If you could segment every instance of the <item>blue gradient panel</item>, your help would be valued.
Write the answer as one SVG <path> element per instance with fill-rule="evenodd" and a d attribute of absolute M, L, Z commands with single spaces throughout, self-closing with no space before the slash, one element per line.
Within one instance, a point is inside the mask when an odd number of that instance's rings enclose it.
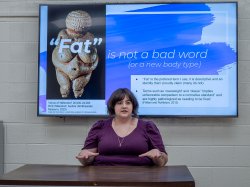
<path fill-rule="evenodd" d="M 216 9 L 213 13 L 213 7 L 206 4 L 188 4 L 178 4 L 152 5 L 152 7 L 142 8 L 137 5 L 131 6 L 131 10 L 112 13 L 112 5 L 107 5 L 106 30 L 106 73 L 106 98 L 109 97 L 112 91 L 120 87 L 131 88 L 130 75 L 217 75 L 219 69 L 225 66 L 236 62 L 236 48 L 235 33 L 228 33 L 233 29 L 236 33 L 236 25 L 228 25 L 231 21 L 235 23 L 235 19 L 236 15 L 232 15 L 232 21 L 230 15 L 235 13 L 235 9 L 230 6 L 225 6 L 218 4 L 213 4 Z M 190 63 L 199 64 L 199 68 L 184 68 L 185 63 Z M 130 63 L 140 65 L 144 64 L 144 66 L 129 68 Z M 147 67 L 151 63 L 155 63 L 157 67 Z M 179 62 L 180 68 L 173 68 Z M 166 67 L 162 67 L 164 63 L 172 68 Z M 205 32 L 206 28 L 212 28 L 209 30 Z M 230 34 L 235 37 L 232 40 Z M 216 21 L 218 18 L 220 26 Z M 218 31 L 222 27 L 222 32 Z M 165 54 L 169 52 L 169 56 Z"/>

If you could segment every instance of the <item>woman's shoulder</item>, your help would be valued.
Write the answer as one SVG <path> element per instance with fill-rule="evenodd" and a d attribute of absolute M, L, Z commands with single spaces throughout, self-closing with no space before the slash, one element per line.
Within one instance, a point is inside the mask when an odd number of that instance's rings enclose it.
<path fill-rule="evenodd" d="M 106 126 L 112 122 L 112 119 L 110 118 L 107 119 L 102 119 L 97 121 L 93 124 L 92 129 L 101 129 L 105 127 L 108 127 Z"/>
<path fill-rule="evenodd" d="M 157 128 L 155 123 L 152 121 L 151 120 L 139 119 L 138 121 L 138 125 L 142 128 L 147 131 L 151 131 L 156 129 Z"/>
<path fill-rule="evenodd" d="M 144 130 L 145 134 L 152 140 L 154 140 L 159 141 L 161 138 L 160 132 L 157 126 L 153 121 L 149 120 L 140 120 L 140 125 Z"/>
<path fill-rule="evenodd" d="M 150 120 L 140 119 L 138 119 L 138 124 L 145 127 L 152 126 L 156 126 L 154 122 Z"/>

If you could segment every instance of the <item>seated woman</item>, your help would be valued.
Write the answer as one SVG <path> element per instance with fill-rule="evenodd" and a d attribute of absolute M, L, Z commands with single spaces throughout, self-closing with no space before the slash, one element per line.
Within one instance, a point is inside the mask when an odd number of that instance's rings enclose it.
<path fill-rule="evenodd" d="M 167 163 L 168 159 L 160 133 L 155 124 L 151 121 L 145 121 L 138 118 L 137 114 L 138 106 L 138 102 L 132 92 L 126 88 L 122 88 L 113 92 L 107 104 L 108 110 L 110 116 L 108 119 L 97 121 L 92 127 L 86 139 L 84 146 L 81 151 L 76 157 L 84 166 L 89 165 L 119 165 L 142 166 L 153 166 L 151 165 L 163 166 Z"/>

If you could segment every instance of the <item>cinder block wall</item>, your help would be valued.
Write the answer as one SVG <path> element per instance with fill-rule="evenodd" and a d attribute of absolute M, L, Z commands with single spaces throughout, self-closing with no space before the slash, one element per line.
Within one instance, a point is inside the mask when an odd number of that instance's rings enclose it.
<path fill-rule="evenodd" d="M 0 175 L 1 177 L 4 173 L 4 130 L 2 121 L 0 121 Z"/>
<path fill-rule="evenodd" d="M 90 126 L 98 119 L 96 118 L 44 118 L 36 116 L 37 89 L 38 41 L 38 3 L 85 3 L 90 1 L 28 0 L 0 0 L 0 49 L 1 53 L 0 64 L 0 120 L 3 121 L 5 133 L 4 152 L 4 171 L 8 172 L 25 164 L 66 164 L 75 165 L 80 164 L 75 160 L 75 156 L 80 149 Z M 169 165 L 187 165 L 195 179 L 197 187 L 220 187 L 224 186 L 231 187 L 250 187 L 250 124 L 250 47 L 250 0 L 239 0 L 239 6 L 239 118 L 157 118 L 151 119 L 158 124 L 164 139 L 165 144 L 169 154 Z M 134 2 L 146 2 L 141 0 L 133 1 Z"/>

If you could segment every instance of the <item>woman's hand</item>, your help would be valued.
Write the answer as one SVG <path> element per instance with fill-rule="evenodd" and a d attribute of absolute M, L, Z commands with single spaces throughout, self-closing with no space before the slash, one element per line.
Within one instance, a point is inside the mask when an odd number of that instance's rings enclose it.
<path fill-rule="evenodd" d="M 95 148 L 91 149 L 83 149 L 76 157 L 76 159 L 78 159 L 82 165 L 86 166 L 87 165 L 91 164 L 93 161 L 95 156 L 99 155 L 99 153 L 97 153 L 97 149 Z"/>
<path fill-rule="evenodd" d="M 144 157 L 146 156 L 152 159 L 154 163 L 158 166 L 163 166 L 167 163 L 168 159 L 168 158 L 167 154 L 162 152 L 157 149 L 151 149 L 151 150 L 147 152 L 140 155 L 138 156 L 140 157 Z"/>

